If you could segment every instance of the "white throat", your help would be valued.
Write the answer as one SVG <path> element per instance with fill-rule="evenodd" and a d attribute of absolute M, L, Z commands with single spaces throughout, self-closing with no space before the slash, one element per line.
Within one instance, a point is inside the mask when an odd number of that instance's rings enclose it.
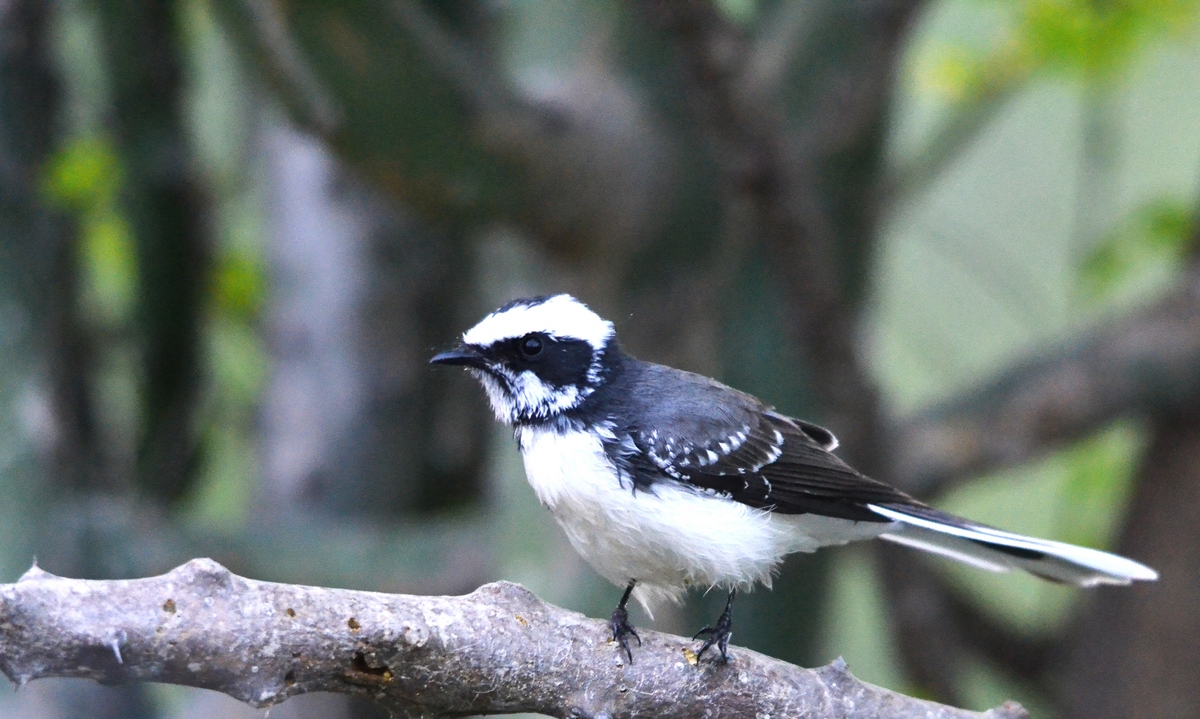
<path fill-rule="evenodd" d="M 593 386 L 578 387 L 571 385 L 561 387 L 547 384 L 530 371 L 514 373 L 503 367 L 497 367 L 492 370 L 504 376 L 503 380 L 484 370 L 472 369 L 471 373 L 478 379 L 484 388 L 495 415 L 500 422 L 511 425 L 519 421 L 546 420 L 579 406 L 594 390 Z"/>

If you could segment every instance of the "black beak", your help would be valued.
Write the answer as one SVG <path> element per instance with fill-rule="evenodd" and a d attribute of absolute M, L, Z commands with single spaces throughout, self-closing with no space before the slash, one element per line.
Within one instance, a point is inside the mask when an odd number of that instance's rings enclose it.
<path fill-rule="evenodd" d="M 462 345 L 452 350 L 438 354 L 429 360 L 431 364 L 455 365 L 479 368 L 483 368 L 486 363 L 478 349 L 470 345 Z"/>

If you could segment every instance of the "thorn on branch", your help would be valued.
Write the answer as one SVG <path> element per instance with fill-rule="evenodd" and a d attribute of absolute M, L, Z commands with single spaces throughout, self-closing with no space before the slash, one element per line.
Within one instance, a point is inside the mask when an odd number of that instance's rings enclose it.
<path fill-rule="evenodd" d="M 122 629 L 116 629 L 113 636 L 110 640 L 109 645 L 119 665 L 123 665 L 124 663 L 120 648 L 121 644 L 127 641 L 127 633 Z"/>
<path fill-rule="evenodd" d="M 35 558 L 30 568 L 18 579 L 18 583 L 30 581 L 37 581 L 56 578 L 55 576 L 41 569 L 38 565 Z"/>
<path fill-rule="evenodd" d="M 230 570 L 214 560 L 207 558 L 198 558 L 189 561 L 183 565 L 171 571 L 169 575 L 178 577 L 190 583 L 215 586 L 221 588 L 228 588 L 232 586 L 234 575 Z"/>

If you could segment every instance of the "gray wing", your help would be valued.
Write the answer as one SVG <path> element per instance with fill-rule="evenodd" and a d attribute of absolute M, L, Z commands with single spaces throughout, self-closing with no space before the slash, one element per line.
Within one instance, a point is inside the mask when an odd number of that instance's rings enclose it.
<path fill-rule="evenodd" d="M 637 480 L 637 473 L 652 473 L 756 507 L 786 514 L 812 513 L 855 520 L 889 521 L 866 507 L 870 504 L 921 505 L 903 492 L 862 475 L 831 452 L 838 445 L 835 436 L 824 428 L 778 414 L 757 399 L 709 379 L 665 367 L 655 370 L 653 388 L 672 385 L 670 402 L 648 403 L 636 416 L 645 418 L 641 424 L 627 429 L 637 450 L 636 460 L 626 462 Z M 664 371 L 677 375 L 664 378 Z M 647 401 L 654 397 L 641 394 Z"/>

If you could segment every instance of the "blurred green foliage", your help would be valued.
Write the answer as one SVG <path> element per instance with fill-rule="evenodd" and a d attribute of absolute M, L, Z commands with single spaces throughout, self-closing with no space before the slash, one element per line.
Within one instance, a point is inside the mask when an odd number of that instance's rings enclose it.
<path fill-rule="evenodd" d="M 969 103 L 1018 86 L 1039 72 L 1047 72 L 1078 80 L 1109 80 L 1125 71 L 1144 50 L 1162 39 L 1194 31 L 1200 14 L 1200 4 L 1194 0 L 1135 0 L 1104 2 L 1089 0 L 1011 0 L 1007 2 L 982 1 L 997 20 L 983 47 L 965 43 L 941 44 L 922 60 L 918 77 L 923 86 L 954 101 Z"/>
<path fill-rule="evenodd" d="M 43 192 L 55 203 L 69 210 L 77 218 L 80 234 L 79 263 L 83 281 L 83 306 L 101 326 L 115 327 L 131 318 L 137 289 L 137 260 L 131 230 L 119 203 L 124 174 L 121 159 L 113 143 L 103 134 L 89 134 L 68 140 L 48 163 L 43 182 Z"/>
<path fill-rule="evenodd" d="M 1080 272 L 1080 287 L 1086 298 L 1094 302 L 1105 301 L 1112 302 L 1116 296 L 1128 296 L 1147 286 L 1161 286 L 1163 279 L 1173 277 L 1181 267 L 1184 257 L 1194 249 L 1195 215 L 1194 202 L 1173 198 L 1163 198 L 1149 201 L 1129 214 L 1120 224 L 1099 241 L 1094 250 L 1085 257 Z"/>
<path fill-rule="evenodd" d="M 218 310 L 242 320 L 250 320 L 255 318 L 262 306 L 266 291 L 266 285 L 263 266 L 260 257 L 244 250 L 229 250 L 221 257 L 215 272 L 214 286 L 212 293 Z"/>
<path fill-rule="evenodd" d="M 1012 39 L 1018 57 L 1031 67 L 1065 72 L 1078 77 L 1113 76 L 1128 67 L 1132 59 L 1150 43 L 1171 32 L 1193 28 L 1200 5 L 1193 0 L 1134 0 L 1107 2 L 1088 0 L 1026 0 L 1017 4 L 1015 26 Z"/>
<path fill-rule="evenodd" d="M 114 203 L 122 183 L 121 163 L 116 148 L 110 140 L 97 135 L 69 140 L 48 164 L 44 186 L 48 195 L 64 205 L 80 211 L 86 211 Z"/>

